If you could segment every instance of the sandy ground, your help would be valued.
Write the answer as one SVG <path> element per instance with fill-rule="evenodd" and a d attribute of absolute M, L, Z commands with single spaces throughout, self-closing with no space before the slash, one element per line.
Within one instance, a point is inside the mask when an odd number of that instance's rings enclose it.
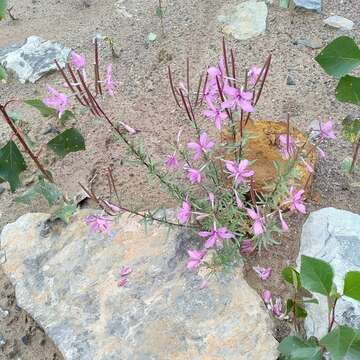
<path fill-rule="evenodd" d="M 88 56 L 92 53 L 91 40 L 96 33 L 112 37 L 120 57 L 114 60 L 107 45 L 102 45 L 102 64 L 112 62 L 120 88 L 114 99 L 104 99 L 107 110 L 115 119 L 124 120 L 142 131 L 146 148 L 160 160 L 172 150 L 168 142 L 175 138 L 180 126 L 184 126 L 184 118 L 176 109 L 170 92 L 166 74 L 168 64 L 172 65 L 179 79 L 188 55 L 191 60 L 191 74 L 198 75 L 207 65 L 215 62 L 219 54 L 221 35 L 217 15 L 236 1 L 199 0 L 168 1 L 165 22 L 166 37 L 162 37 L 159 20 L 155 15 L 156 0 L 87 0 L 86 4 L 81 0 L 14 0 L 9 3 L 15 6 L 13 12 L 19 21 L 4 20 L 0 25 L 0 46 L 23 41 L 28 36 L 35 35 L 60 42 Z M 272 66 L 264 94 L 254 117 L 283 120 L 289 111 L 294 124 L 305 131 L 313 120 L 325 120 L 330 116 L 336 121 L 338 133 L 342 117 L 357 111 L 355 107 L 338 103 L 334 95 L 336 81 L 325 75 L 313 59 L 318 50 L 293 45 L 296 39 L 304 37 L 326 43 L 342 33 L 323 25 L 322 19 L 332 14 L 346 16 L 360 26 L 360 2 L 356 0 L 324 0 L 323 15 L 299 11 L 295 12 L 292 23 L 288 11 L 270 5 L 267 32 L 254 39 L 240 42 L 229 39 L 229 45 L 236 51 L 241 71 L 253 64 L 260 64 L 270 52 L 273 56 Z M 114 166 L 114 172 L 124 205 L 152 208 L 154 204 L 172 206 L 170 199 L 156 184 L 149 183 L 145 173 L 140 168 L 121 165 L 126 149 L 114 141 L 107 126 L 82 113 L 77 118 L 77 126 L 86 137 L 87 150 L 81 153 L 69 155 L 63 161 L 47 155 L 57 182 L 70 194 L 79 193 L 78 180 L 86 184 L 96 175 L 93 188 L 101 194 L 107 193 L 107 183 L 103 175 L 108 166 Z M 10 317 L 0 320 L 0 334 L 8 340 L 0 352 L 0 359 L 44 360 L 61 358 L 58 352 L 34 322 L 15 306 L 13 287 L 0 271 L 0 306 L 10 310 Z M 360 194 L 339 171 L 339 163 L 350 151 L 350 146 L 340 139 L 327 147 L 327 158 L 319 162 L 313 189 L 314 196 L 309 202 L 309 209 L 332 206 L 360 213 Z M 271 249 L 271 258 L 268 252 L 252 256 L 247 264 L 248 280 L 260 292 L 264 285 L 252 274 L 251 265 L 273 266 L 275 273 L 296 259 L 303 218 L 292 218 L 292 231 L 282 239 L 282 244 Z M 21 85 L 14 79 L 0 89 L 1 102 L 14 98 L 31 98 L 43 96 L 45 84 L 59 84 L 59 77 L 55 74 L 42 79 L 36 84 Z M 31 206 L 15 205 L 11 193 L 7 190 L 0 196 L 1 206 L 0 228 L 27 211 L 46 211 L 46 204 L 38 202 Z M 17 105 L 16 110 L 31 129 L 31 135 L 39 142 L 47 140 L 49 135 L 42 135 L 49 124 L 35 112 Z M 286 295 L 286 287 L 276 275 L 265 285 L 278 294 Z M 0 142 L 7 140 L 8 131 L 4 124 L 0 124 Z M 25 182 L 30 184 L 34 177 L 34 168 L 25 173 Z M 159 36 L 154 43 L 149 44 L 146 40 L 151 31 Z M 360 30 L 354 30 L 349 34 L 360 44 Z M 286 85 L 288 74 L 294 79 L 295 85 Z M 284 334 L 281 326 L 275 332 L 280 336 Z M 359 180 L 359 170 L 356 175 Z"/>

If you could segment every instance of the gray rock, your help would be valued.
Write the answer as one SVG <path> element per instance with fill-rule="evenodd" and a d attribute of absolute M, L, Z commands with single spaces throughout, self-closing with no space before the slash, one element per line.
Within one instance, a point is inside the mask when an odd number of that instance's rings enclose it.
<path fill-rule="evenodd" d="M 5 192 L 5 188 L 4 187 L 0 185 L 0 195 L 4 193 Z"/>
<path fill-rule="evenodd" d="M 331 208 L 324 208 L 310 214 L 303 228 L 301 238 L 300 251 L 298 261 L 299 265 L 301 255 L 305 255 L 322 259 L 330 263 L 334 270 L 335 276 L 334 281 L 339 291 L 343 288 L 343 279 L 346 272 L 351 271 L 360 271 L 360 216 L 347 211 Z M 307 304 L 308 317 L 305 322 L 305 328 L 308 336 L 314 336 L 321 337 L 326 334 L 327 318 L 327 302 L 325 296 L 315 294 L 319 301 L 319 305 L 313 304 Z M 340 324 L 348 325 L 360 330 L 360 304 L 354 300 L 348 298 L 338 301 L 336 313 L 336 322 Z"/>
<path fill-rule="evenodd" d="M 349 31 L 353 29 L 354 25 L 354 22 L 350 20 L 340 16 L 335 15 L 329 17 L 324 20 L 324 23 L 329 26 L 343 30 Z"/>
<path fill-rule="evenodd" d="M 322 4 L 321 0 L 293 0 L 295 6 L 303 9 L 313 11 L 320 12 L 322 8 Z"/>
<path fill-rule="evenodd" d="M 84 217 L 93 212 L 81 210 L 70 225 L 50 232 L 46 237 L 40 236 L 43 226 L 50 216 L 46 214 L 28 214 L 21 217 L 14 223 L 4 227 L 0 240 L 0 246 L 6 250 L 8 260 L 2 267 L 15 287 L 17 303 L 36 320 L 58 347 L 67 360 L 97 360 L 188 359 L 197 360 L 214 359 L 275 360 L 277 356 L 277 343 L 272 335 L 269 315 L 259 296 L 245 281 L 239 267 L 232 274 L 211 278 L 207 288 L 200 289 L 205 269 L 201 269 L 198 273 L 185 270 L 186 250 L 190 247 L 199 246 L 199 240 L 187 233 L 168 232 L 167 228 L 157 225 L 148 226 L 146 234 L 138 219 L 123 215 L 112 227 L 110 236 L 91 233 L 84 222 Z M 131 266 L 133 270 L 128 276 L 128 284 L 124 287 L 118 287 L 119 271 L 123 266 Z"/>
<path fill-rule="evenodd" d="M 242 40 L 250 39 L 266 31 L 266 25 L 268 10 L 267 6 L 264 1 L 249 0 L 236 5 L 235 7 L 231 9 L 224 15 L 218 16 L 218 20 L 224 24 L 223 29 L 223 33 L 232 35 L 235 39 Z"/>
<path fill-rule="evenodd" d="M 321 41 L 317 39 L 300 38 L 293 41 L 293 44 L 297 46 L 304 46 L 308 47 L 312 49 L 318 49 L 322 47 L 323 45 Z"/>
<path fill-rule="evenodd" d="M 31 36 L 21 44 L 14 44 L 0 49 L 0 64 L 8 70 L 14 71 L 22 84 L 28 81 L 34 83 L 43 76 L 56 69 L 54 62 L 55 58 L 61 66 L 65 66 L 69 54 L 71 50 L 63 45 L 54 42 L 48 41 L 36 36 Z"/>

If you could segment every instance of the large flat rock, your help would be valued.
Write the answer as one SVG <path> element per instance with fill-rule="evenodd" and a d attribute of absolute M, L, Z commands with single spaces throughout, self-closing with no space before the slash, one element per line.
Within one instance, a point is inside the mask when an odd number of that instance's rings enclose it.
<path fill-rule="evenodd" d="M 65 228 L 49 230 L 47 220 L 50 215 L 38 213 L 24 215 L 14 223 L 6 226 L 1 235 L 1 246 L 6 252 L 7 260 L 2 266 L 15 286 L 18 304 L 39 322 L 61 351 L 67 360 L 176 360 L 225 359 L 272 360 L 277 358 L 277 343 L 272 336 L 269 316 L 260 298 L 244 279 L 240 268 L 231 275 L 210 279 L 208 288 L 201 289 L 202 277 L 185 269 L 186 248 L 195 246 L 198 240 L 186 233 L 168 232 L 167 228 L 156 225 L 149 226 L 146 233 L 137 219 L 123 215 L 113 227 L 111 237 L 90 233 L 83 219 L 89 212 L 84 210 L 77 214 L 73 223 Z M 129 283 L 124 287 L 118 287 L 119 271 L 123 266 L 131 266 L 133 271 L 128 277 Z"/>
<path fill-rule="evenodd" d="M 59 62 L 60 66 L 65 66 L 69 54 L 71 50 L 63 45 L 58 43 L 45 40 L 37 36 L 30 36 L 22 44 L 13 44 L 3 48 L 0 48 L 0 64 L 8 70 L 15 72 L 18 78 L 21 83 L 29 82 L 33 83 L 48 73 L 56 70 L 55 59 Z"/>
<path fill-rule="evenodd" d="M 324 208 L 310 214 L 302 230 L 300 249 L 298 264 L 300 264 L 300 259 L 301 255 L 305 255 L 318 258 L 326 261 L 330 263 L 334 270 L 335 276 L 334 281 L 340 293 L 343 288 L 343 279 L 346 272 L 351 271 L 360 271 L 360 215 L 346 211 L 333 208 Z M 308 336 L 316 336 L 320 338 L 326 334 L 327 330 L 327 301 L 324 295 L 314 294 L 319 301 L 319 305 L 315 304 L 307 304 L 308 317 L 305 322 L 306 331 Z M 336 322 L 341 325 L 348 325 L 360 330 L 360 304 L 354 300 L 347 298 L 338 300 L 336 310 Z"/>

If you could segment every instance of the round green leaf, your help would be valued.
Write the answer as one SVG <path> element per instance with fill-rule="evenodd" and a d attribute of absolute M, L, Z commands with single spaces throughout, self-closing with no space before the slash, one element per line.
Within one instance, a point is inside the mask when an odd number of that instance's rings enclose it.
<path fill-rule="evenodd" d="M 4 147 L 0 149 L 0 177 L 9 183 L 12 192 L 16 191 L 17 188 L 21 185 L 19 176 L 26 168 L 26 164 L 24 159 L 20 151 L 17 146 L 13 141 L 9 141 Z"/>
<path fill-rule="evenodd" d="M 328 296 L 332 290 L 333 280 L 334 275 L 331 266 L 325 261 L 303 255 L 301 257 L 301 264 L 300 277 L 302 285 L 306 289 L 310 291 L 322 294 Z"/>
<path fill-rule="evenodd" d="M 342 133 L 342 134 L 344 138 L 354 144 L 357 138 L 358 134 L 360 134 L 360 119 L 357 119 L 345 118 L 342 123 L 343 124 Z"/>
<path fill-rule="evenodd" d="M 349 73 L 359 65 L 360 65 L 360 50 L 354 41 L 354 40 L 349 37 L 345 36 L 341 36 L 333 41 L 323 49 L 320 53 L 315 59 L 320 65 L 328 74 L 333 76 L 340 77 L 344 75 Z"/>
<path fill-rule="evenodd" d="M 282 271 L 282 275 L 283 279 L 294 286 L 294 288 L 298 290 L 301 286 L 300 278 L 300 274 L 292 267 L 288 266 L 290 267 L 285 267 Z"/>
<path fill-rule="evenodd" d="M 71 128 L 66 130 L 62 133 L 58 135 L 47 143 L 48 147 L 54 151 L 59 156 L 63 157 L 72 152 L 80 151 L 85 149 L 85 144 L 84 139 L 81 134 L 76 128 Z"/>
<path fill-rule="evenodd" d="M 360 78 L 348 75 L 347 75 L 343 77 L 342 77 L 339 82 L 336 89 L 336 97 L 338 101 L 360 105 Z"/>
<path fill-rule="evenodd" d="M 360 302 L 360 272 L 355 271 L 351 271 L 346 273 L 344 283 L 344 288 L 343 293 L 344 295 L 356 300 Z"/>

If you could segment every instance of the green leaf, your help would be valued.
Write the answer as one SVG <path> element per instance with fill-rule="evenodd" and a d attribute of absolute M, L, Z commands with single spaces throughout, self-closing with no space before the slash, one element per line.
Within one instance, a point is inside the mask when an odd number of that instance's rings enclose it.
<path fill-rule="evenodd" d="M 48 147 L 54 151 L 59 156 L 63 157 L 72 152 L 80 151 L 85 149 L 85 144 L 84 139 L 78 130 L 74 128 L 71 128 L 66 130 L 62 133 L 58 135 L 47 143 Z"/>
<path fill-rule="evenodd" d="M 33 199 L 39 195 L 42 195 L 48 202 L 49 206 L 55 205 L 60 198 L 61 198 L 61 194 L 55 184 L 49 182 L 42 177 L 39 177 L 39 181 L 29 190 L 24 193 L 20 196 L 15 199 L 17 202 L 29 204 Z"/>
<path fill-rule="evenodd" d="M 70 118 L 74 118 L 74 114 L 69 110 L 65 110 L 63 114 L 60 118 L 59 120 L 62 125 L 64 125 Z"/>
<path fill-rule="evenodd" d="M 12 111 L 8 112 L 8 115 L 11 120 L 15 125 L 16 123 L 19 119 L 18 115 L 15 111 Z"/>
<path fill-rule="evenodd" d="M 333 76 L 340 77 L 344 75 L 349 73 L 359 65 L 360 65 L 360 50 L 354 41 L 354 40 L 346 36 L 341 36 L 333 41 L 325 47 L 315 59 L 320 65 L 328 74 Z"/>
<path fill-rule="evenodd" d="M 354 144 L 360 131 L 360 119 L 355 119 L 345 118 L 342 123 L 343 124 L 342 133 L 342 134 L 344 138 Z"/>
<path fill-rule="evenodd" d="M 352 157 L 345 157 L 341 163 L 340 168 L 341 172 L 345 174 L 349 174 L 351 171 L 352 161 L 353 161 Z"/>
<path fill-rule="evenodd" d="M 21 185 L 19 176 L 26 168 L 26 164 L 24 159 L 16 144 L 12 141 L 9 141 L 4 147 L 0 149 L 0 177 L 9 183 L 12 192 L 15 192 L 17 188 Z"/>
<path fill-rule="evenodd" d="M 315 299 L 310 299 L 300 300 L 301 303 L 305 304 L 309 303 L 314 304 L 319 304 L 319 301 L 318 300 L 314 298 Z"/>
<path fill-rule="evenodd" d="M 356 300 L 360 302 L 360 272 L 355 271 L 351 271 L 346 273 L 344 281 L 344 288 L 343 293 L 344 295 Z"/>
<path fill-rule="evenodd" d="M 348 75 L 344 76 L 340 80 L 336 89 L 336 97 L 338 101 L 360 105 L 360 78 Z"/>
<path fill-rule="evenodd" d="M 283 279 L 294 286 L 294 288 L 298 290 L 301 286 L 300 275 L 294 268 L 289 266 L 290 267 L 285 267 L 282 271 L 282 275 Z"/>
<path fill-rule="evenodd" d="M 317 346 L 311 341 L 305 341 L 295 336 L 288 336 L 280 343 L 278 347 L 278 351 L 282 354 L 290 357 L 291 360 L 321 360 L 321 348 Z"/>
<path fill-rule="evenodd" d="M 24 101 L 26 104 L 31 106 L 37 109 L 41 114 L 44 117 L 56 116 L 57 113 L 56 110 L 46 106 L 40 99 L 30 99 Z"/>
<path fill-rule="evenodd" d="M 77 206 L 73 203 L 63 203 L 56 211 L 53 215 L 52 218 L 55 219 L 60 219 L 66 223 L 66 224 L 70 223 L 72 217 L 75 213 L 77 210 Z"/>
<path fill-rule="evenodd" d="M 0 67 L 0 81 L 1 81 L 5 80 L 5 82 L 7 78 L 7 74 L 5 69 L 1 66 Z M 1 3 L 1 0 L 0 1 Z"/>
<path fill-rule="evenodd" d="M 163 17 L 164 15 L 164 13 L 161 7 L 159 6 L 156 8 L 155 15 L 159 17 Z"/>
<path fill-rule="evenodd" d="M 332 269 L 330 265 L 325 261 L 303 255 L 301 257 L 301 266 L 300 275 L 302 286 L 307 290 L 325 295 L 329 295 L 331 291 L 332 287 L 334 274 Z"/>
<path fill-rule="evenodd" d="M 289 299 L 287 300 L 286 309 L 286 314 L 289 314 L 290 312 L 294 313 L 297 319 L 301 319 L 306 318 L 307 314 L 307 313 L 303 306 L 301 305 L 297 302 L 293 303 L 295 302 L 291 299 Z"/>
<path fill-rule="evenodd" d="M 4 18 L 6 14 L 7 8 L 7 0 L 0 0 L 0 20 L 4 19 Z"/>
<path fill-rule="evenodd" d="M 325 346 L 330 353 L 333 360 L 340 360 L 345 358 L 349 360 L 356 360 L 360 359 L 360 332 L 356 330 L 346 326 L 339 326 L 324 337 L 320 340 L 320 344 Z"/>

